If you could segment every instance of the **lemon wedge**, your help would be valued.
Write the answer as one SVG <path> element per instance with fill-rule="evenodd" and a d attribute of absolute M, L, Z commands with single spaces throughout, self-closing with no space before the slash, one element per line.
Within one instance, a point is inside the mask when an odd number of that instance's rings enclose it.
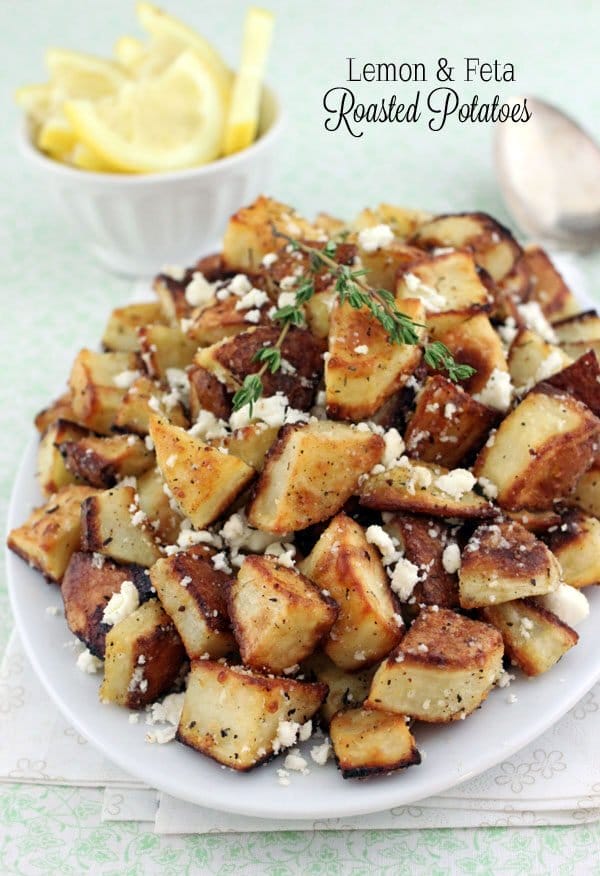
<path fill-rule="evenodd" d="M 142 28 L 156 40 L 165 45 L 177 46 L 180 52 L 187 49 L 192 50 L 212 73 L 214 77 L 219 83 L 224 99 L 228 97 L 230 90 L 232 78 L 232 73 L 221 56 L 207 40 L 182 22 L 155 6 L 142 0 L 136 4 L 137 17 Z"/>
<path fill-rule="evenodd" d="M 225 120 L 225 109 L 219 85 L 211 69 L 192 52 L 185 52 L 177 58 L 162 75 L 152 79 L 126 83 L 116 95 L 97 100 L 74 100 L 65 102 L 65 112 L 79 141 L 117 170 L 141 173 L 172 170 L 201 164 L 213 160 L 220 154 Z"/>
<path fill-rule="evenodd" d="M 137 69 L 142 60 L 145 56 L 147 49 L 144 43 L 134 37 L 126 36 L 122 36 L 116 42 L 113 49 L 113 53 L 118 63 L 130 73 L 134 76 Z"/>
<path fill-rule="evenodd" d="M 53 87 L 48 83 L 20 87 L 16 90 L 14 95 L 17 105 L 23 109 L 27 116 L 34 124 L 39 125 L 53 112 L 56 102 L 56 97 Z"/>
<path fill-rule="evenodd" d="M 51 77 L 52 83 L 66 98 L 95 100 L 118 92 L 128 80 L 126 72 L 113 62 L 89 55 L 61 49 L 50 49 L 46 54 L 46 61 Z"/>
<path fill-rule="evenodd" d="M 69 156 L 69 162 L 74 166 L 80 169 L 95 172 L 115 172 L 115 168 L 101 158 L 98 154 L 94 152 L 82 143 L 76 143 L 73 148 Z"/>
<path fill-rule="evenodd" d="M 59 112 L 52 115 L 41 124 L 36 137 L 36 146 L 41 150 L 49 154 L 53 157 L 59 160 L 67 160 L 70 153 L 74 147 L 76 142 L 76 135 L 64 114 Z"/>
<path fill-rule="evenodd" d="M 248 11 L 245 19 L 241 62 L 238 74 L 235 78 L 225 132 L 223 146 L 224 155 L 229 155 L 245 148 L 253 142 L 258 130 L 262 84 L 273 31 L 274 17 L 270 12 L 252 6 Z"/>

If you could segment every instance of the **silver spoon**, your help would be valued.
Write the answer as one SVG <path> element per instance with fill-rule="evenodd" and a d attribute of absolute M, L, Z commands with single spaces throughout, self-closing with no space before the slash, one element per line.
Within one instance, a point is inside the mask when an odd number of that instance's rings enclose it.
<path fill-rule="evenodd" d="M 527 96 L 527 105 L 532 111 L 532 118 L 526 123 L 505 122 L 496 126 L 494 134 L 494 156 L 497 176 L 506 206 L 525 233 L 538 240 L 566 249 L 588 251 L 600 247 L 600 147 L 586 131 L 559 109 L 540 99 Z"/>

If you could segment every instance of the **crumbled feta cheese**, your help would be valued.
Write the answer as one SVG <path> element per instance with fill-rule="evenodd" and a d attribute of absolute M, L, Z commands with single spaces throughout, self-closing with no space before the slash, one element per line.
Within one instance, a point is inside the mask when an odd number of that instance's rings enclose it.
<path fill-rule="evenodd" d="M 253 528 L 248 525 L 244 512 L 236 512 L 228 518 L 221 529 L 219 534 L 229 547 L 232 555 L 232 561 L 235 565 L 236 556 L 242 548 L 254 553 L 263 553 L 267 547 L 273 543 L 273 535 Z"/>
<path fill-rule="evenodd" d="M 273 751 L 276 755 L 282 749 L 291 747 L 296 742 L 300 728 L 300 723 L 292 721 L 280 721 L 278 726 L 276 735 L 272 743 Z"/>
<path fill-rule="evenodd" d="M 254 324 L 258 324 L 260 320 L 261 315 L 260 310 L 256 309 L 252 309 L 245 312 L 244 321 L 250 323 Z"/>
<path fill-rule="evenodd" d="M 191 576 L 185 576 L 181 579 L 180 583 L 182 587 L 187 588 L 190 583 L 192 583 L 192 579 Z"/>
<path fill-rule="evenodd" d="M 130 724 L 135 724 L 139 723 L 139 717 L 140 717 L 138 712 L 131 712 L 129 715 L 128 719 Z"/>
<path fill-rule="evenodd" d="M 298 281 L 298 277 L 294 275 L 287 275 L 282 278 L 279 282 L 279 286 L 283 291 L 289 295 L 291 290 L 296 286 Z M 293 299 L 291 301 L 288 297 L 286 300 L 286 304 L 295 304 L 295 293 L 290 293 L 293 295 Z M 278 306 L 281 307 L 286 305 L 279 304 L 278 300 Z"/>
<path fill-rule="evenodd" d="M 550 343 L 557 343 L 557 338 L 553 328 L 547 320 L 543 313 L 539 303 L 535 300 L 524 304 L 518 304 L 517 309 L 520 316 L 526 324 L 527 328 L 535 332 L 539 335 L 546 341 Z"/>
<path fill-rule="evenodd" d="M 394 235 L 392 230 L 389 225 L 383 224 L 378 225 L 363 229 L 359 232 L 358 239 L 359 246 L 367 253 L 372 253 L 381 248 L 389 246 L 394 241 Z"/>
<path fill-rule="evenodd" d="M 536 372 L 534 379 L 534 383 L 540 382 L 548 378 L 561 371 L 565 366 L 565 359 L 564 355 L 560 349 L 556 348 L 541 362 Z"/>
<path fill-rule="evenodd" d="M 273 252 L 265 254 L 262 260 L 261 265 L 267 268 L 271 267 L 278 259 L 278 254 Z"/>
<path fill-rule="evenodd" d="M 497 686 L 500 688 L 505 688 L 510 685 L 511 681 L 515 679 L 515 676 L 507 671 L 503 670 L 499 677 L 497 681 Z"/>
<path fill-rule="evenodd" d="M 144 678 L 144 671 L 143 666 L 137 666 L 132 675 L 128 687 L 128 692 L 133 692 L 139 689 L 143 694 L 148 689 L 148 680 Z"/>
<path fill-rule="evenodd" d="M 56 606 L 50 605 L 46 607 L 46 612 L 47 614 L 52 616 L 56 616 L 59 614 L 60 610 Z"/>
<path fill-rule="evenodd" d="M 445 570 L 450 574 L 457 572 L 460 567 L 461 563 L 460 549 L 457 543 L 453 543 L 446 546 L 442 555 L 442 563 Z"/>
<path fill-rule="evenodd" d="M 401 602 L 406 602 L 411 596 L 419 577 L 419 571 L 418 567 L 406 558 L 401 558 L 397 563 L 392 574 L 390 582 L 391 589 L 397 594 Z"/>
<path fill-rule="evenodd" d="M 365 533 L 367 541 L 375 546 L 381 554 L 383 564 L 388 565 L 395 562 L 400 558 L 400 554 L 391 537 L 381 526 L 375 524 L 369 526 Z"/>
<path fill-rule="evenodd" d="M 200 544 L 205 544 L 217 548 L 222 548 L 222 539 L 217 535 L 209 530 L 193 530 L 190 520 L 183 520 L 180 526 L 180 531 L 177 540 L 178 547 L 184 549 Z"/>
<path fill-rule="evenodd" d="M 476 483 L 476 479 L 469 470 L 459 468 L 440 476 L 435 480 L 434 485 L 440 490 L 458 501 L 463 495 L 471 490 Z"/>
<path fill-rule="evenodd" d="M 432 287 L 422 282 L 421 278 L 410 272 L 404 275 L 403 279 L 410 294 L 420 299 L 427 310 L 431 312 L 439 312 L 447 308 L 447 302 L 445 298 Z"/>
<path fill-rule="evenodd" d="M 228 436 L 228 428 L 226 422 L 216 417 L 212 412 L 202 409 L 199 413 L 196 421 L 188 431 L 191 436 L 207 441 Z"/>
<path fill-rule="evenodd" d="M 456 405 L 451 402 L 446 402 L 444 409 L 444 415 L 445 419 L 451 420 L 457 411 Z"/>
<path fill-rule="evenodd" d="M 168 456 L 165 462 L 166 467 L 171 468 L 175 466 L 177 459 L 177 453 L 176 455 L 175 453 Z"/>
<path fill-rule="evenodd" d="M 489 479 L 485 477 L 481 476 L 478 479 L 478 483 L 482 488 L 485 497 L 492 500 L 498 497 L 498 487 Z"/>
<path fill-rule="evenodd" d="M 239 311 L 244 310 L 248 310 L 252 308 L 261 308 L 269 299 L 267 293 L 262 290 L 253 287 L 243 296 L 236 302 L 235 309 Z"/>
<path fill-rule="evenodd" d="M 290 786 L 290 781 L 288 777 L 289 775 L 287 771 L 283 769 L 277 769 L 278 783 L 282 786 Z"/>
<path fill-rule="evenodd" d="M 191 280 L 186 287 L 185 294 L 186 301 L 193 307 L 202 307 L 210 304 L 214 300 L 215 290 L 213 284 L 209 283 L 201 272 L 194 272 Z"/>
<path fill-rule="evenodd" d="M 92 654 L 88 649 L 86 649 L 78 655 L 76 663 L 78 669 L 79 669 L 83 672 L 90 674 L 95 674 L 103 667 L 103 661 Z"/>
<path fill-rule="evenodd" d="M 385 432 L 383 436 L 385 447 L 382 460 L 382 464 L 387 468 L 393 464 L 404 453 L 405 445 L 401 435 L 396 428 L 392 427 Z"/>
<path fill-rule="evenodd" d="M 509 372 L 495 368 L 492 372 L 487 382 L 480 392 L 476 393 L 473 397 L 476 401 L 500 411 L 505 412 L 509 407 L 511 402 L 513 389 Z"/>
<path fill-rule="evenodd" d="M 308 413 L 291 408 L 287 397 L 279 392 L 272 396 L 259 399 L 253 406 L 252 417 L 248 404 L 232 414 L 229 422 L 232 429 L 242 429 L 255 419 L 265 422 L 268 426 L 279 427 L 286 423 L 308 421 Z"/>
<path fill-rule="evenodd" d="M 215 570 L 224 572 L 231 575 L 232 569 L 224 552 L 220 552 L 212 556 L 211 560 Z"/>
<path fill-rule="evenodd" d="M 309 720 L 300 727 L 299 734 L 299 741 L 307 741 L 311 737 L 313 730 L 312 720 Z"/>
<path fill-rule="evenodd" d="M 241 298 L 248 293 L 252 289 L 252 285 L 246 275 L 242 274 L 236 274 L 229 282 L 226 288 L 229 293 Z"/>
<path fill-rule="evenodd" d="M 140 604 L 138 591 L 133 582 L 129 580 L 124 580 L 121 585 L 120 591 L 113 594 L 104 609 L 102 618 L 102 622 L 110 626 L 113 626 L 136 611 Z"/>
<path fill-rule="evenodd" d="M 313 746 L 310 752 L 311 759 L 320 766 L 325 765 L 332 752 L 332 747 L 330 742 L 327 738 L 322 744 Z"/>
<path fill-rule="evenodd" d="M 289 568 L 294 568 L 295 562 L 296 549 L 294 545 L 289 543 L 273 542 L 266 547 L 264 551 L 265 555 L 275 556 L 279 564 Z"/>
<path fill-rule="evenodd" d="M 590 608 L 588 600 L 582 591 L 569 585 L 562 583 L 555 591 L 538 597 L 538 602 L 546 609 L 554 614 L 567 625 L 573 627 L 577 625 L 589 615 Z"/>
<path fill-rule="evenodd" d="M 423 653 L 428 653 L 429 649 L 427 645 L 424 643 L 419 643 L 417 647 L 418 652 Z"/>
<path fill-rule="evenodd" d="M 92 555 L 92 559 L 91 563 L 92 567 L 98 569 L 102 569 L 106 560 L 105 556 L 99 553 L 95 552 Z"/>
<path fill-rule="evenodd" d="M 146 724 L 151 725 L 162 723 L 166 723 L 171 725 L 176 729 L 179 724 L 184 703 L 185 693 L 175 693 L 167 695 L 162 701 L 157 701 L 149 705 L 147 709 Z"/>
<path fill-rule="evenodd" d="M 301 756 L 297 749 L 287 755 L 284 761 L 284 769 L 301 772 L 304 774 L 307 772 L 307 762 L 305 758 Z"/>
<path fill-rule="evenodd" d="M 499 325 L 497 329 L 501 339 L 507 349 L 511 345 L 518 332 L 518 330 L 514 317 L 508 317 L 503 325 Z"/>
<path fill-rule="evenodd" d="M 514 694 L 509 694 L 507 698 L 507 703 L 512 704 L 516 703 L 517 701 L 517 696 Z"/>
<path fill-rule="evenodd" d="M 185 268 L 181 266 L 172 264 L 165 264 L 161 269 L 160 273 L 165 276 L 169 277 L 175 281 L 180 282 L 184 279 L 186 272 Z"/>
<path fill-rule="evenodd" d="M 145 446 L 147 450 L 152 451 L 154 450 L 154 443 L 152 438 L 150 435 L 146 435 L 144 439 Z"/>
<path fill-rule="evenodd" d="M 128 389 L 141 375 L 140 371 L 136 370 L 125 370 L 114 376 L 113 381 L 114 385 L 121 389 Z"/>
<path fill-rule="evenodd" d="M 367 355 L 369 351 L 369 347 L 365 344 L 361 345 L 355 346 L 353 351 L 359 355 Z"/>

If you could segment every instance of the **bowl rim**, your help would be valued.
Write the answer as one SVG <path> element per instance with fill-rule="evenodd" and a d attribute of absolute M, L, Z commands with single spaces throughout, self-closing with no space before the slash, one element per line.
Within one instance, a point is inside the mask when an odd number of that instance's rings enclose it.
<path fill-rule="evenodd" d="M 274 107 L 273 121 L 264 133 L 249 146 L 229 156 L 218 158 L 205 164 L 177 170 L 162 171 L 136 174 L 127 172 L 117 173 L 94 171 L 72 167 L 47 156 L 32 143 L 27 119 L 23 117 L 18 134 L 18 140 L 21 153 L 39 167 L 50 170 L 66 178 L 83 182 L 105 183 L 109 186 L 127 186 L 156 185 L 166 182 L 199 177 L 208 177 L 213 173 L 241 164 L 264 151 L 281 133 L 286 117 L 279 96 L 266 82 L 263 86 L 263 91 L 273 103 Z"/>

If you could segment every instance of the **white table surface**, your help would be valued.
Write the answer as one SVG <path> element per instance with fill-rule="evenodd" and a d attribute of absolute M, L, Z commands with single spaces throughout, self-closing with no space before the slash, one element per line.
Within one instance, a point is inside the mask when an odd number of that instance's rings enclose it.
<path fill-rule="evenodd" d="M 600 6 L 590 0 L 536 3 L 457 0 L 385 3 L 272 0 L 264 4 L 277 13 L 276 37 L 269 77 L 282 96 L 289 117 L 272 194 L 307 212 L 325 210 L 345 216 L 383 200 L 440 211 L 482 209 L 508 221 L 493 180 L 488 125 L 454 124 L 434 135 L 423 126 L 372 126 L 362 139 L 324 132 L 322 96 L 329 86 L 345 84 L 348 55 L 367 61 L 426 61 L 445 55 L 460 67 L 465 56 L 513 61 L 518 78 L 513 85 L 476 86 L 481 95 L 532 92 L 567 108 L 600 138 L 600 101 L 597 52 Z M 100 796 L 93 790 L 14 786 L 0 788 L 0 871 L 4 873 L 213 873 L 310 874 L 415 873 L 528 874 L 598 872 L 599 826 L 430 831 L 287 834 L 157 838 L 143 825 L 100 823 Z M 15 86 L 43 78 L 43 49 L 53 45 L 106 54 L 118 34 L 136 32 L 133 4 L 125 1 L 0 0 L 0 77 L 4 110 L 0 135 L 0 249 L 3 311 L 0 321 L 1 374 L 0 513 L 4 516 L 15 466 L 31 428 L 31 417 L 65 379 L 75 347 L 96 343 L 108 311 L 128 294 L 129 282 L 103 272 L 54 217 L 49 203 L 17 153 L 14 134 L 19 116 L 10 99 Z M 231 63 L 235 63 L 245 1 L 170 0 L 169 8 L 213 38 Z M 0 645 L 4 644 L 12 624 L 4 582 L 0 580 Z M 415 86 L 360 85 L 361 94 L 372 99 L 391 87 L 407 95 Z M 600 258 L 583 260 L 582 267 L 592 282 L 600 276 Z"/>

